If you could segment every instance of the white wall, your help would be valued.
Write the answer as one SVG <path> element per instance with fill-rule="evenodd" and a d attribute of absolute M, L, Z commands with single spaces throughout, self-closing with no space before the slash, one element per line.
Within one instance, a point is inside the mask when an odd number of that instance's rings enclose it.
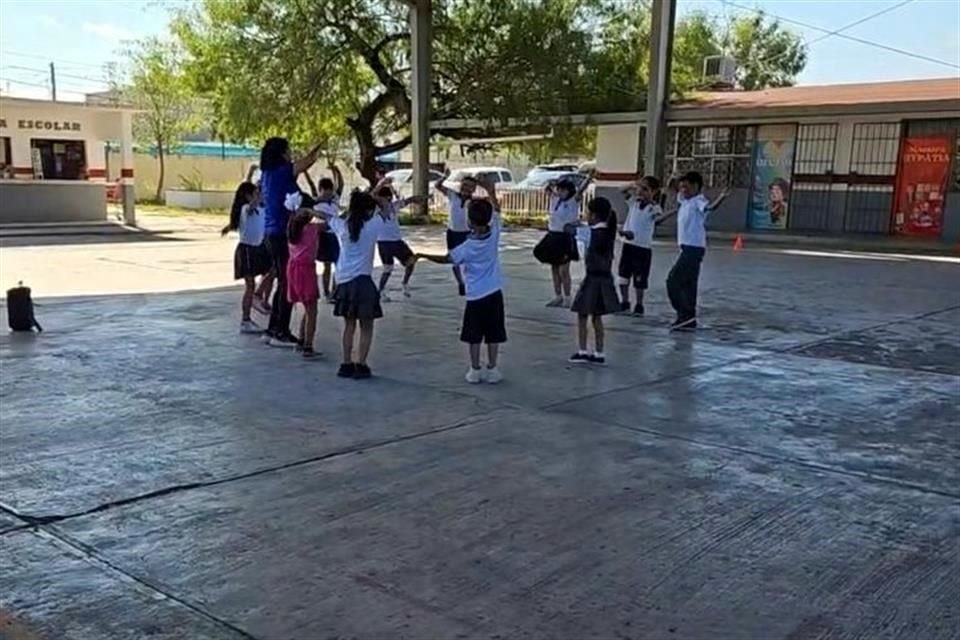
<path fill-rule="evenodd" d="M 68 104 L 0 99 L 0 132 L 0 136 L 11 138 L 11 158 L 13 167 L 24 169 L 32 166 L 30 139 L 84 140 L 87 168 L 96 172 L 105 170 L 105 141 L 121 139 L 121 113 L 117 111 L 106 111 Z M 74 129 L 79 125 L 79 131 Z M 17 177 L 30 177 L 22 175 Z"/>
<path fill-rule="evenodd" d="M 641 153 L 640 144 L 640 138 L 642 127 L 640 123 L 602 125 L 597 128 L 597 171 L 600 176 L 597 184 L 603 184 L 607 182 L 619 183 L 615 180 L 603 180 L 603 174 L 636 174 L 639 169 L 639 162 Z"/>

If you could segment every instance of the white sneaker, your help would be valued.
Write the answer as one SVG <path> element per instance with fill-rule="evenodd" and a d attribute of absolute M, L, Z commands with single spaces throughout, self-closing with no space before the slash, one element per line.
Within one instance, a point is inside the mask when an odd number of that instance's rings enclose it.
<path fill-rule="evenodd" d="M 241 321 L 240 328 L 240 334 L 259 334 L 263 333 L 263 329 L 257 326 L 253 321 L 249 320 Z"/>
<path fill-rule="evenodd" d="M 564 299 L 559 296 L 554 298 L 545 305 L 547 307 L 559 307 L 563 305 Z"/>
<path fill-rule="evenodd" d="M 483 371 L 480 369 L 476 369 L 470 368 L 465 376 L 466 382 L 470 384 L 478 384 L 483 382 Z"/>
<path fill-rule="evenodd" d="M 489 384 L 498 384 L 503 380 L 503 376 L 499 369 L 495 367 L 485 369 L 483 377 L 483 381 Z"/>
<path fill-rule="evenodd" d="M 389 294 L 385 292 L 384 292 L 380 294 L 380 301 L 386 303 L 392 302 L 393 301 Z"/>
<path fill-rule="evenodd" d="M 403 296 L 407 298 L 411 298 L 412 296 L 411 292 L 408 286 L 404 285 L 402 290 Z"/>
<path fill-rule="evenodd" d="M 562 300 L 560 306 L 564 308 L 570 308 L 572 305 L 572 297 L 568 296 L 566 296 L 562 298 Z"/>

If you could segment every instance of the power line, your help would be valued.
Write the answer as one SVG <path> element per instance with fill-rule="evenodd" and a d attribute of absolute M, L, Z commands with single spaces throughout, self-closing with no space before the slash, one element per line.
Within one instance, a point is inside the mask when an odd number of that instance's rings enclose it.
<path fill-rule="evenodd" d="M 85 80 L 105 84 L 110 84 L 105 78 L 96 78 L 88 76 L 84 76 L 67 73 L 63 73 L 60 69 L 58 64 L 57 75 L 58 77 L 62 77 L 81 80 Z M 4 68 L 25 71 L 38 72 L 46 74 L 47 70 L 39 68 L 14 65 L 0 65 L 0 69 Z"/>
<path fill-rule="evenodd" d="M 840 34 L 845 31 L 890 12 L 916 0 L 904 0 L 896 4 L 885 8 L 881 10 L 838 28 L 805 43 L 808 48 L 817 43 L 829 38 Z M 790 51 L 784 51 L 769 58 L 758 61 L 754 64 L 765 66 L 789 55 Z M 724 6 L 731 4 L 724 0 Z"/>
<path fill-rule="evenodd" d="M 62 59 L 54 58 L 42 55 L 18 52 L 4 49 L 5 50 L 0 50 L 0 54 L 8 55 L 26 58 L 31 58 L 46 61 L 46 62 L 53 61 L 64 65 L 84 67 L 94 68 L 102 70 L 104 64 L 96 64 L 79 62 Z"/>
<path fill-rule="evenodd" d="M 842 33 L 834 33 L 830 30 L 815 25 L 765 12 L 761 10 L 741 5 L 729 1 L 726 3 L 735 8 L 755 14 L 766 15 L 783 22 L 792 24 L 833 36 L 914 58 L 960 70 L 960 65 L 955 63 L 905 50 Z"/>

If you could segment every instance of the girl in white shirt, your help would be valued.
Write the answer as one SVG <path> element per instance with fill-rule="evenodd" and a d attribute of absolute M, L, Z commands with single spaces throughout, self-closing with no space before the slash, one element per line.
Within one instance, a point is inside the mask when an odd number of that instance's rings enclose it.
<path fill-rule="evenodd" d="M 271 259 L 263 246 L 264 230 L 264 214 L 258 209 L 260 196 L 257 186 L 250 182 L 243 182 L 237 188 L 231 209 L 229 224 L 220 231 L 222 236 L 231 231 L 238 231 L 239 240 L 234 253 L 234 275 L 235 279 L 244 281 L 244 291 L 241 304 L 242 316 L 239 332 L 246 334 L 260 334 L 263 330 L 252 321 L 251 310 L 254 302 L 256 287 L 256 278 L 267 274 L 271 268 Z"/>
<path fill-rule="evenodd" d="M 419 197 L 398 198 L 392 188 L 391 181 L 379 188 L 376 194 L 377 200 L 382 203 L 381 210 L 384 220 L 384 225 L 378 240 L 377 246 L 382 265 L 382 271 L 379 284 L 379 290 L 382 302 L 391 302 L 385 290 L 394 268 L 394 262 L 399 262 L 404 268 L 402 287 L 403 296 L 410 298 L 409 282 L 416 264 L 416 258 L 409 246 L 404 240 L 399 221 L 399 211 L 413 202 L 422 201 Z"/>
<path fill-rule="evenodd" d="M 339 240 L 341 250 L 336 266 L 336 286 L 333 293 L 334 315 L 345 319 L 342 337 L 343 361 L 337 375 L 346 378 L 363 379 L 370 378 L 372 373 L 367 361 L 372 343 L 375 320 L 383 316 L 378 289 L 372 279 L 373 263 L 377 240 L 383 230 L 384 220 L 381 214 L 377 216 L 378 202 L 369 192 L 353 192 L 344 218 L 332 213 L 327 209 L 316 211 Z M 355 352 L 354 343 L 358 324 L 360 331 L 359 341 Z"/>
<path fill-rule="evenodd" d="M 581 197 L 591 180 L 587 179 L 582 181 L 579 188 L 569 179 L 563 179 L 558 182 L 552 181 L 546 186 L 546 192 L 550 196 L 548 227 L 547 233 L 533 250 L 535 258 L 541 263 L 550 265 L 555 296 L 546 306 L 551 307 L 570 306 L 572 286 L 570 272 L 570 262 L 579 260 L 576 237 L 568 231 L 569 226 L 578 223 Z"/>
<path fill-rule="evenodd" d="M 618 282 L 621 296 L 620 311 L 625 312 L 630 310 L 629 288 L 632 281 L 636 294 L 636 304 L 633 311 L 635 315 L 644 315 L 643 298 L 644 292 L 648 287 L 648 280 L 651 266 L 653 241 L 655 226 L 660 222 L 663 212 L 657 201 L 661 182 L 656 177 L 646 176 L 624 190 L 628 206 L 628 213 L 619 234 L 624 239 L 618 271 Z"/>

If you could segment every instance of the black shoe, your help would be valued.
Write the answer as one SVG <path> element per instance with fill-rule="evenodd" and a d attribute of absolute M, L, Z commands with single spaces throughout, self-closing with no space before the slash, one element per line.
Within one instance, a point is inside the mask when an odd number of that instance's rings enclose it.
<path fill-rule="evenodd" d="M 634 308 L 633 310 L 633 314 L 638 316 L 642 316 L 645 314 L 645 310 L 643 305 L 639 303 L 637 303 Z"/>
<path fill-rule="evenodd" d="M 590 364 L 600 366 L 606 366 L 606 358 L 602 355 L 591 354 L 587 356 L 587 362 Z"/>
<path fill-rule="evenodd" d="M 696 329 L 697 325 L 696 317 L 691 317 L 684 319 L 678 319 L 670 325 L 670 331 L 691 330 Z"/>
<path fill-rule="evenodd" d="M 355 364 L 354 366 L 353 379 L 357 380 L 362 379 L 367 379 L 372 377 L 372 372 L 368 365 L 362 364 Z"/>
<path fill-rule="evenodd" d="M 586 364 L 590 362 L 591 356 L 586 353 L 576 352 L 568 358 L 568 362 L 575 364 Z"/>
<path fill-rule="evenodd" d="M 319 351 L 315 351 L 312 347 L 305 347 L 300 350 L 301 355 L 305 359 L 312 359 L 321 358 L 323 354 Z"/>
<path fill-rule="evenodd" d="M 627 300 L 620 302 L 620 311 L 624 313 L 629 312 L 630 308 L 630 304 L 628 300 Z"/>
<path fill-rule="evenodd" d="M 342 363 L 339 368 L 337 376 L 343 378 L 352 378 L 354 377 L 356 365 L 353 363 Z"/>
<path fill-rule="evenodd" d="M 466 292 L 464 284 L 459 284 L 458 287 L 458 295 L 461 296 L 465 296 Z"/>

